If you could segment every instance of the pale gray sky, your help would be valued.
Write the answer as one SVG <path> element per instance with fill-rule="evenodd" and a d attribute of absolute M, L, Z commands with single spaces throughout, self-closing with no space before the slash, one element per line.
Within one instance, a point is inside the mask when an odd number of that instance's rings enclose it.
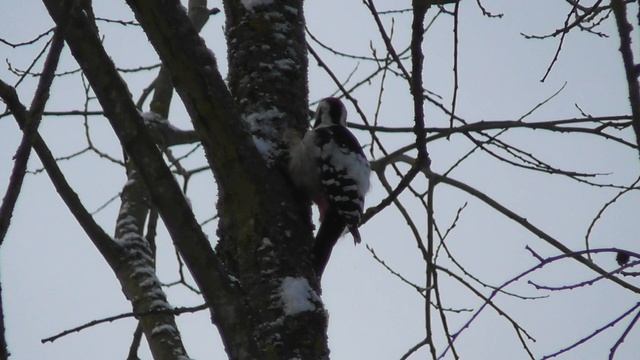
<path fill-rule="evenodd" d="M 0 251 L 0 260 L 7 338 L 14 359 L 120 359 L 125 358 L 136 322 L 131 319 L 100 325 L 43 345 L 40 339 L 93 319 L 130 311 L 114 275 L 65 207 L 45 174 L 28 175 L 7 237 Z M 593 116 L 629 114 L 627 92 L 613 18 L 606 19 L 601 30 L 613 37 L 604 40 L 579 31 L 568 35 L 559 59 L 545 84 L 539 82 L 554 54 L 558 39 L 525 41 L 519 32 L 538 34 L 550 32 L 561 26 L 569 8 L 562 0 L 515 1 L 488 0 L 484 4 L 493 12 L 504 12 L 503 19 L 486 19 L 472 0 L 460 6 L 458 115 L 469 121 L 516 119 L 566 84 L 561 93 L 527 119 L 540 121 L 581 116 L 575 104 Z M 361 229 L 364 244 L 355 248 L 348 236 L 337 245 L 323 280 L 323 299 L 330 314 L 329 339 L 333 359 L 396 359 L 424 337 L 424 303 L 417 293 L 376 264 L 363 245 L 370 245 L 392 268 L 421 285 L 424 281 L 424 265 L 410 232 L 398 211 L 390 207 Z M 586 229 L 600 207 L 618 192 L 614 189 L 596 189 L 562 177 L 517 170 L 478 152 L 450 174 L 497 199 L 574 250 L 583 249 Z M 470 272 L 496 286 L 537 263 L 525 249 L 527 244 L 546 257 L 559 252 L 487 206 L 457 190 L 440 184 L 436 189 L 435 216 L 441 228 L 446 228 L 461 205 L 469 203 L 448 242 L 453 254 Z M 637 295 L 604 281 L 594 286 L 550 294 L 549 298 L 526 301 L 499 295 L 495 301 L 538 340 L 532 347 L 537 357 L 555 352 L 623 313 L 638 301 Z M 535 130 L 513 130 L 501 137 L 566 170 L 607 173 L 598 182 L 629 185 L 640 173 L 637 151 L 592 136 L 564 135 Z M 370 16 L 360 1 L 318 0 L 306 2 L 307 27 L 320 39 L 344 52 L 370 56 L 370 40 L 382 54 L 384 48 Z M 455 344 L 463 359 L 523 359 L 527 358 L 509 322 L 487 308 Z M 89 210 L 94 210 L 117 193 L 126 180 L 122 170 L 108 161 L 86 154 L 59 164 Z M 452 17 L 442 15 L 425 38 L 425 85 L 450 103 L 452 88 Z M 640 194 L 631 191 L 606 212 L 592 234 L 592 247 L 619 247 L 639 252 L 637 222 Z M 40 1 L 0 1 L 0 36 L 11 41 L 25 41 L 53 25 Z M 105 45 L 119 68 L 156 64 L 158 58 L 139 30 L 100 22 Z M 206 312 L 179 316 L 178 321 L 188 353 L 195 359 L 211 358 L 223 349 Z M 82 117 L 45 119 L 40 131 L 57 156 L 65 156 L 85 147 Z M 412 106 L 405 81 L 388 79 L 379 124 L 398 127 L 412 125 Z M 525 295 L 544 295 L 525 282 L 530 279 L 546 285 L 566 285 L 596 276 L 567 259 L 507 289 Z M 79 74 L 56 80 L 47 110 L 81 109 L 84 98 Z M 460 135 L 428 144 L 435 170 L 444 171 L 474 145 Z M 12 159 L 21 134 L 11 117 L 0 118 L 0 189 L 6 189 Z M 630 318 L 560 359 L 605 359 Z M 212 216 L 215 197 L 211 177 L 203 173 L 192 180 L 189 195 L 200 221 Z M 443 274 L 439 275 L 444 303 L 451 308 L 478 308 L 482 301 Z M 223 33 L 224 15 L 213 16 L 202 32 L 225 73 L 226 61 Z M 120 149 L 106 120 L 96 117 L 90 119 L 92 139 L 104 151 L 120 159 Z M 159 278 L 168 282 L 177 278 L 175 257 L 165 230 L 158 237 Z M 310 59 L 310 100 L 328 96 L 336 86 Z M 15 50 L 0 44 L 0 56 L 23 70 L 44 44 L 42 40 L 32 47 Z M 134 17 L 123 2 L 93 1 L 97 16 L 128 20 Z M 380 79 L 354 93 L 367 115 L 373 118 Z M 639 358 L 640 329 L 634 329 L 618 352 L 617 360 Z M 411 16 L 395 15 L 394 42 L 401 49 L 408 44 Z M 318 51 L 343 81 L 352 72 L 355 63 Z M 202 301 L 182 288 L 167 289 L 171 303 L 177 306 L 196 305 Z M 156 72 L 124 75 L 135 99 Z M 112 232 L 118 205 L 117 201 L 95 216 L 102 225 Z M 176 96 L 170 120 L 182 129 L 191 126 Z M 449 119 L 433 107 L 426 108 L 428 126 L 446 126 Z M 415 199 L 402 196 L 424 232 L 426 216 Z M 387 149 L 393 150 L 411 141 L 411 136 L 385 135 Z M 37 80 L 28 78 L 18 91 L 23 102 L 29 103 Z M 455 332 L 472 314 L 463 312 L 449 316 L 449 327 Z M 367 204 L 376 204 L 386 193 L 375 179 Z M 78 68 L 65 48 L 60 72 Z M 353 78 L 358 80 L 376 66 L 363 60 Z M 605 269 L 615 268 L 613 255 L 596 258 Z M 0 77 L 11 84 L 16 80 L 3 64 Z M 201 153 L 186 162 L 191 168 L 205 163 Z M 204 228 L 214 242 L 215 223 Z M 34 155 L 28 168 L 36 170 L 41 166 Z M 349 121 L 360 122 L 351 104 Z M 369 143 L 366 132 L 356 132 L 362 143 Z M 409 7 L 409 1 L 394 1 L 394 7 Z M 151 359 L 144 345 L 140 352 L 142 359 Z M 377 1 L 381 11 L 392 2 Z M 435 339 L 442 349 L 444 341 L 439 333 Z M 425 358 L 426 348 L 412 358 Z M 417 187 L 424 190 L 424 181 L 417 180 Z M 181 147 L 176 152 L 185 153 L 191 147 Z M 442 256 L 444 266 L 454 267 Z M 89 108 L 99 109 L 95 100 Z M 630 130 L 624 136 L 633 140 Z"/>

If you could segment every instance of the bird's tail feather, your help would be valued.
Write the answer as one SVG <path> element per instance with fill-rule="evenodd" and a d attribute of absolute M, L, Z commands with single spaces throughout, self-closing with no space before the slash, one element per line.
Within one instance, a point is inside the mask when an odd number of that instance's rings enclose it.
<path fill-rule="evenodd" d="M 339 214 L 333 208 L 329 208 L 319 229 L 315 241 L 313 251 L 313 264 L 317 275 L 320 279 L 329 260 L 333 248 L 345 229 L 346 225 Z M 356 239 L 355 234 L 353 239 Z"/>

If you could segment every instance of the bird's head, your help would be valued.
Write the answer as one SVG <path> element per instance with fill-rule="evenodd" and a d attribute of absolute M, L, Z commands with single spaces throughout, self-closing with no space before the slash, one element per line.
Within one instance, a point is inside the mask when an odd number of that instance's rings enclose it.
<path fill-rule="evenodd" d="M 329 97 L 320 101 L 317 107 L 315 115 L 315 122 L 313 128 L 315 128 L 338 125 L 346 126 L 347 111 L 344 105 L 339 99 L 333 97 Z"/>

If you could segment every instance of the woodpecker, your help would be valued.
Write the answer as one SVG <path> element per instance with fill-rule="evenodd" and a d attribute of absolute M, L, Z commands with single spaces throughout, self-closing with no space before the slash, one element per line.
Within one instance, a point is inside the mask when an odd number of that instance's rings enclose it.
<path fill-rule="evenodd" d="M 314 248 L 318 271 L 322 272 L 334 245 L 346 227 L 352 235 L 355 244 L 360 243 L 361 239 L 358 228 L 363 212 L 365 194 L 369 189 L 370 167 L 359 143 L 353 134 L 346 127 L 347 110 L 339 99 L 330 97 L 320 101 L 315 113 L 313 129 L 307 131 L 302 140 L 292 145 L 290 152 L 289 170 L 295 186 L 309 197 L 318 206 L 321 224 L 316 237 Z"/>

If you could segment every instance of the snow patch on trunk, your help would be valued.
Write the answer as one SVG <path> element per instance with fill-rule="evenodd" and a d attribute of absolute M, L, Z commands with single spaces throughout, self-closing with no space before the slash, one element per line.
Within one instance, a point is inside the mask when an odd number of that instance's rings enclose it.
<path fill-rule="evenodd" d="M 169 333 L 171 336 L 175 336 L 178 332 L 178 331 L 175 326 L 170 325 L 166 324 L 162 324 L 157 326 L 152 329 L 151 334 L 153 336 L 155 336 L 163 332 Z"/>
<path fill-rule="evenodd" d="M 275 139 L 279 138 L 276 128 L 278 122 L 285 117 L 284 113 L 274 108 L 252 112 L 244 116 L 243 120 L 248 124 L 255 146 L 263 158 L 270 162 L 279 156 L 278 146 Z"/>
<path fill-rule="evenodd" d="M 316 310 L 316 306 L 314 302 L 320 302 L 319 296 L 314 292 L 305 278 L 300 277 L 296 278 L 290 277 L 285 277 L 282 281 L 280 295 L 283 304 L 285 316 L 290 316 L 303 312 Z"/>
<path fill-rule="evenodd" d="M 273 3 L 273 0 L 241 0 L 242 3 L 247 10 L 252 10 L 257 6 L 269 5 L 269 4 Z"/>

